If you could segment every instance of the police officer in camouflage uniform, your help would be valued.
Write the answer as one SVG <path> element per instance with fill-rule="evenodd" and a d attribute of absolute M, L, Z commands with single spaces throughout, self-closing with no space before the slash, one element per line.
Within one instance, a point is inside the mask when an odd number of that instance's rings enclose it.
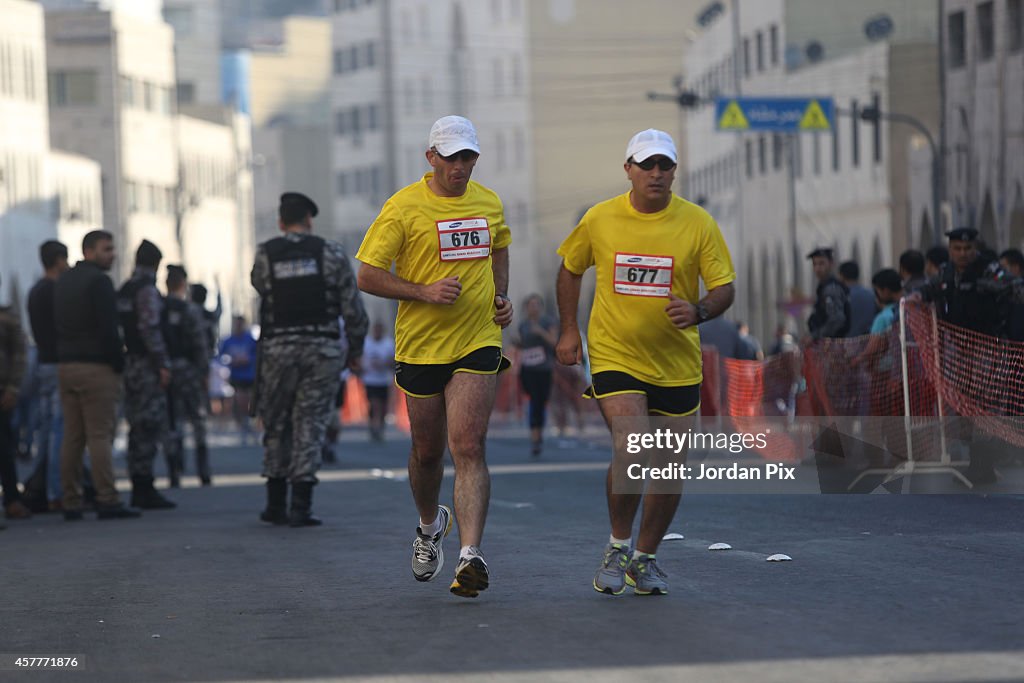
<path fill-rule="evenodd" d="M 284 234 L 259 245 L 250 281 L 261 296 L 261 333 L 255 403 L 264 426 L 264 475 L 267 479 L 267 505 L 261 516 L 262 521 L 296 527 L 320 525 L 321 521 L 311 515 L 312 495 L 326 432 L 339 383 L 339 373 L 346 366 L 356 369 L 369 323 L 346 254 L 338 244 L 311 234 L 313 217 L 319 212 L 314 202 L 300 193 L 283 193 L 279 209 L 279 227 Z M 346 359 L 342 357 L 338 316 L 343 317 L 349 349 Z M 288 481 L 291 485 L 291 507 L 286 511 Z"/>
<path fill-rule="evenodd" d="M 187 273 L 181 265 L 168 265 L 167 270 L 165 306 L 162 327 L 171 363 L 171 379 L 168 389 L 168 398 L 170 409 L 170 428 L 165 450 L 173 488 L 180 485 L 179 476 L 184 470 L 184 453 L 183 442 L 186 422 L 192 425 L 195 444 L 197 474 L 205 487 L 212 484 L 206 437 L 206 388 L 208 381 L 208 339 L 205 322 L 199 308 L 188 299 Z"/>
<path fill-rule="evenodd" d="M 156 275 L 162 256 L 158 246 L 144 239 L 136 251 L 136 267 L 131 277 L 118 291 L 118 310 L 127 353 L 124 372 L 125 394 L 125 415 L 130 427 L 128 443 L 128 467 L 132 483 L 131 506 L 145 509 L 160 509 L 175 508 L 176 504 L 163 497 L 154 487 L 153 464 L 159 444 L 164 442 L 168 425 L 168 408 L 166 390 L 171 378 L 170 361 L 161 324 L 164 306 L 163 299 L 156 287 Z"/>

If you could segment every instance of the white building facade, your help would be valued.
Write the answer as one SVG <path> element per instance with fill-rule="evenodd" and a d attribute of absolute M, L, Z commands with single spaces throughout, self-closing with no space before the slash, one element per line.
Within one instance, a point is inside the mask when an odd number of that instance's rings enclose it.
<path fill-rule="evenodd" d="M 815 32 L 794 0 L 741 2 L 738 27 L 729 11 L 699 35 L 686 51 L 687 84 L 702 100 L 686 117 L 689 170 L 685 191 L 692 199 L 700 199 L 719 222 L 732 249 L 737 271 L 738 298 L 732 316 L 749 322 L 754 334 L 768 340 L 779 323 L 802 331 L 803 313 L 799 302 L 813 295 L 816 286 L 805 254 L 818 246 L 834 247 L 838 261 L 854 260 L 860 265 L 862 285 L 869 282 L 874 270 L 892 265 L 901 251 L 922 241 L 921 230 L 931 235 L 930 223 L 915 221 L 910 178 L 911 154 L 921 143 L 912 127 L 883 122 L 879 126 L 860 120 L 859 112 L 869 106 L 913 116 L 938 133 L 938 92 L 937 39 L 936 6 L 931 14 L 919 12 L 922 2 L 906 13 L 888 36 L 853 44 L 846 38 L 830 52 L 830 36 L 846 36 L 851 27 L 870 24 L 880 8 L 867 3 L 852 15 L 849 7 L 832 18 L 821 16 Z M 839 111 L 832 131 L 786 135 L 770 133 L 717 133 L 714 98 L 738 94 L 745 96 L 813 96 L 833 98 Z M 788 30 L 796 22 L 800 42 L 790 42 Z"/>

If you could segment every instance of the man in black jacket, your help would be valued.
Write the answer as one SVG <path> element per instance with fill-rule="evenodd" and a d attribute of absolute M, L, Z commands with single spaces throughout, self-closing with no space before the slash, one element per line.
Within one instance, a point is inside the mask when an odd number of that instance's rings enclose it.
<path fill-rule="evenodd" d="M 829 248 L 817 248 L 806 257 L 812 261 L 814 273 L 819 282 L 814 310 L 808 321 L 808 326 L 811 337 L 815 340 L 826 338 L 843 338 L 849 333 L 851 322 L 851 308 L 849 290 L 833 273 L 834 261 L 833 250 Z"/>
<path fill-rule="evenodd" d="M 61 451 L 61 479 L 64 516 L 67 521 L 82 520 L 82 494 L 83 452 L 87 445 L 90 453 L 92 477 L 96 492 L 98 518 L 103 519 L 139 517 L 139 511 L 122 505 L 115 487 L 112 454 L 124 361 L 121 336 L 118 329 L 115 292 L 107 274 L 116 256 L 112 236 L 108 231 L 89 232 L 82 241 L 84 259 L 60 276 L 55 286 L 54 304 L 57 332 L 58 376 L 64 420 L 64 436 Z"/>

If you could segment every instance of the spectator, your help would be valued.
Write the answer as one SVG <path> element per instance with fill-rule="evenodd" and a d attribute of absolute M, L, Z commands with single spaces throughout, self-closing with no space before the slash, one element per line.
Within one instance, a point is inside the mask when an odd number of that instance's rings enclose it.
<path fill-rule="evenodd" d="M 1013 341 L 1020 342 L 1024 341 L 1024 304 L 1015 302 L 1010 305 L 1009 316 L 1006 328 L 1007 337 Z M 1019 249 L 1007 249 L 999 255 L 1001 266 L 1011 278 L 1018 280 L 1024 276 L 1024 255 Z"/>
<path fill-rule="evenodd" d="M 919 251 L 911 249 L 902 253 L 899 260 L 899 274 L 903 282 L 903 289 L 907 295 L 919 290 L 927 284 L 927 278 L 925 274 L 925 256 Z"/>
<path fill-rule="evenodd" d="M 870 290 L 859 283 L 860 271 L 859 265 L 853 261 L 848 261 L 841 264 L 839 268 L 840 279 L 846 286 L 849 292 L 851 317 L 848 337 L 859 337 L 869 333 L 876 313 L 875 296 Z"/>
<path fill-rule="evenodd" d="M 39 442 L 40 466 L 45 473 L 48 506 L 50 510 L 57 510 L 61 508 L 60 460 L 63 432 L 63 418 L 58 381 L 57 331 L 54 304 L 55 287 L 59 276 L 69 269 L 67 247 L 58 241 L 48 240 L 40 246 L 40 255 L 45 275 L 31 289 L 28 298 L 28 311 L 32 333 L 38 349 L 37 380 L 40 431 Z"/>
<path fill-rule="evenodd" d="M 759 361 L 764 360 L 764 353 L 760 341 L 754 336 L 750 334 L 749 326 L 744 322 L 738 322 L 736 325 L 739 338 L 739 359 L 744 360 Z"/>
<path fill-rule="evenodd" d="M 557 323 L 543 313 L 544 308 L 543 299 L 537 294 L 531 294 L 524 302 L 526 318 L 519 326 L 520 366 L 520 382 L 523 389 L 529 397 L 529 420 L 531 447 L 531 455 L 537 457 L 541 453 L 546 414 L 546 407 L 551 394 L 553 379 L 554 349 L 558 338 Z"/>
<path fill-rule="evenodd" d="M 386 334 L 384 324 L 378 321 L 373 324 L 370 336 L 365 340 L 362 361 L 363 374 L 362 378 L 369 407 L 369 432 L 372 440 L 379 442 L 384 441 L 385 419 L 388 412 L 390 387 L 394 381 L 395 353 L 394 340 Z"/>
<path fill-rule="evenodd" d="M 15 463 L 15 441 L 11 423 L 13 411 L 17 404 L 23 376 L 26 368 L 26 341 L 16 313 L 9 307 L 0 307 L 0 484 L 3 490 L 3 502 L 6 518 L 11 519 L 24 519 L 32 516 L 30 510 L 22 503 Z"/>
<path fill-rule="evenodd" d="M 218 329 L 220 317 L 222 313 L 222 298 L 218 287 L 216 310 L 210 311 L 204 307 L 208 296 L 208 291 L 206 287 L 198 282 L 189 286 L 189 293 L 191 300 L 200 308 L 205 324 L 204 328 L 207 336 L 207 341 L 210 355 L 215 355 L 217 351 Z"/>
<path fill-rule="evenodd" d="M 848 335 L 851 323 L 851 306 L 848 288 L 833 274 L 834 256 L 832 248 L 817 248 L 806 257 L 811 260 L 818 283 L 814 310 L 808 321 L 808 328 L 812 339 L 817 340 L 825 338 L 842 338 Z"/>
<path fill-rule="evenodd" d="M 251 332 L 244 316 L 237 315 L 232 318 L 232 334 L 221 343 L 219 354 L 223 363 L 230 369 L 229 382 L 235 392 L 232 400 L 232 414 L 240 429 L 243 446 L 247 444 L 250 436 L 249 414 L 249 404 L 251 393 L 256 377 L 257 343 Z"/>
<path fill-rule="evenodd" d="M 927 279 L 931 280 L 938 277 L 943 265 L 949 261 L 949 250 L 943 246 L 936 246 L 929 249 L 925 255 L 925 275 Z"/>
<path fill-rule="evenodd" d="M 85 235 L 82 247 L 84 259 L 59 277 L 54 288 L 54 305 L 57 334 L 58 377 L 64 421 L 64 432 L 61 453 L 61 477 L 63 514 L 66 521 L 82 520 L 83 451 L 88 446 L 96 495 L 98 518 L 106 519 L 139 517 L 140 511 L 122 505 L 115 487 L 112 452 L 124 365 L 123 344 L 119 329 L 115 291 L 107 274 L 115 259 L 113 236 L 108 232 L 96 230 Z"/>
<path fill-rule="evenodd" d="M 769 352 L 770 357 L 780 354 L 797 350 L 798 346 L 793 335 L 785 324 L 779 324 L 776 329 L 775 336 L 775 340 Z"/>

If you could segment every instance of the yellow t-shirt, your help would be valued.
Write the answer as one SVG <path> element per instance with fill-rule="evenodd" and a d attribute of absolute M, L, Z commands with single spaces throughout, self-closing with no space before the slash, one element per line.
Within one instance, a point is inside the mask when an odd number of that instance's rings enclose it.
<path fill-rule="evenodd" d="M 464 196 L 451 198 L 437 196 L 426 184 L 434 174 L 428 172 L 422 180 L 400 190 L 386 202 L 377 218 L 368 230 L 355 258 L 369 265 L 388 270 L 395 264 L 397 276 L 412 283 L 427 284 L 457 275 L 462 286 L 460 297 L 451 306 L 400 300 L 395 330 L 396 360 L 416 364 L 445 364 L 453 362 L 480 348 L 502 345 L 501 328 L 493 322 L 495 289 L 491 255 L 492 250 L 509 247 L 512 234 L 505 223 L 501 200 L 495 192 L 473 181 L 469 182 Z"/>
<path fill-rule="evenodd" d="M 600 203 L 589 210 L 558 250 L 567 270 L 578 275 L 596 265 L 596 291 L 589 324 L 588 345 L 592 372 L 620 371 L 657 386 L 693 385 L 703 381 L 698 327 L 678 330 L 665 313 L 669 292 L 696 305 L 700 297 L 699 277 L 709 290 L 732 282 L 736 277 L 727 246 L 714 219 L 700 207 L 674 195 L 666 209 L 651 215 L 638 212 L 631 204 L 628 193 Z"/>

